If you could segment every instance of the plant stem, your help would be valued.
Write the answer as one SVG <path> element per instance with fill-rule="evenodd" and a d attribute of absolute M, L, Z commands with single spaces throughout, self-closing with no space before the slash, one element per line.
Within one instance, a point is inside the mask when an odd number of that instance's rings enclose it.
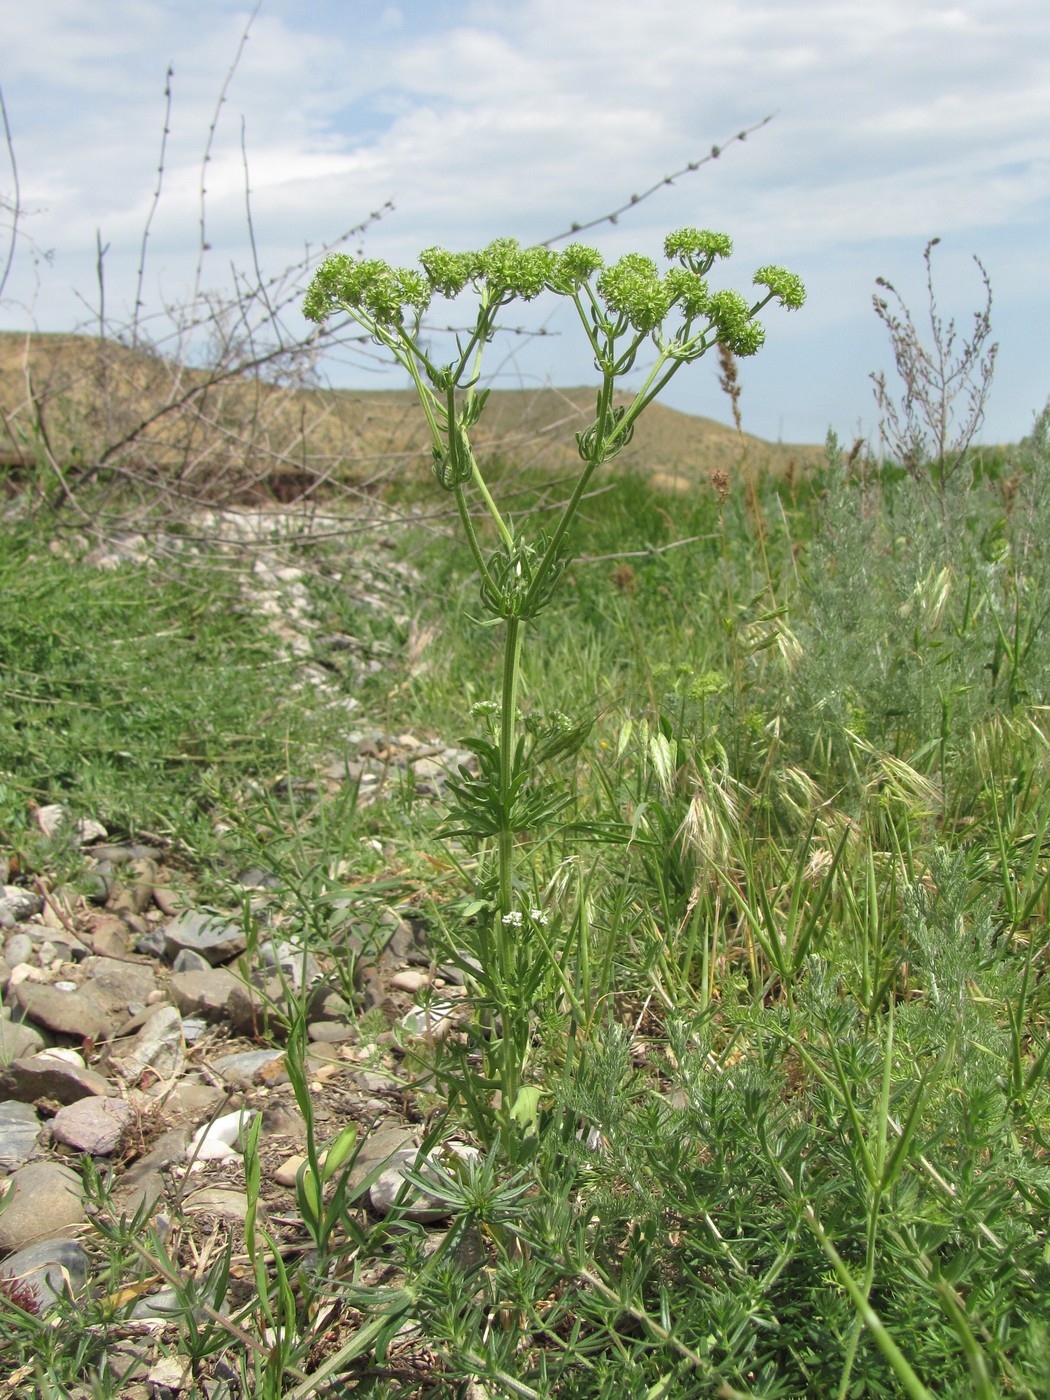
<path fill-rule="evenodd" d="M 486 563 L 480 547 L 467 504 L 464 489 L 457 484 L 454 491 L 454 495 L 462 526 L 476 566 L 480 575 L 486 582 L 491 583 Z"/>
<path fill-rule="evenodd" d="M 511 792 L 516 741 L 517 689 L 523 636 L 521 619 L 508 618 L 506 624 L 501 706 L 499 794 L 502 824 L 498 839 L 499 879 L 499 918 L 510 913 L 513 905 L 514 834 L 511 822 Z M 497 940 L 502 945 L 505 940 L 501 937 Z"/>

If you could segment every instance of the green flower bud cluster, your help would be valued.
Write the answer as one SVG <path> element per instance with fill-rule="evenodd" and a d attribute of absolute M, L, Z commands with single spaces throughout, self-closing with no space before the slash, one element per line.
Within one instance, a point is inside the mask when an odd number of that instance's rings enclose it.
<path fill-rule="evenodd" d="M 419 260 L 434 289 L 446 298 L 456 298 L 476 273 L 476 255 L 469 253 L 454 253 L 438 247 L 429 247 L 420 254 Z"/>
<path fill-rule="evenodd" d="M 428 248 L 421 253 L 420 262 L 432 287 L 447 298 L 455 298 L 469 284 L 480 290 L 486 288 L 491 300 L 532 299 L 546 288 L 560 255 L 541 247 L 522 248 L 514 238 L 502 238 L 493 241 L 484 249 L 476 252 L 456 253 L 437 247 Z"/>
<path fill-rule="evenodd" d="M 680 263 L 661 277 L 653 260 L 636 254 L 626 254 L 599 275 L 595 288 L 611 314 L 623 317 L 641 334 L 655 332 L 674 308 L 680 312 L 687 325 L 703 317 L 710 323 L 714 339 L 739 356 L 754 355 L 764 342 L 765 330 L 754 318 L 754 310 L 740 294 L 730 290 L 711 293 L 705 277 L 716 259 L 732 255 L 732 241 L 726 234 L 686 227 L 667 236 L 664 245 L 665 256 Z M 763 300 L 775 299 L 791 310 L 802 305 L 806 294 L 800 278 L 782 268 L 767 265 L 755 274 L 754 283 L 765 286 L 771 295 Z M 705 336 L 703 349 L 712 342 Z"/>
<path fill-rule="evenodd" d="M 724 290 L 715 293 L 711 296 L 705 313 L 717 329 L 717 341 L 735 355 L 743 357 L 755 354 L 765 341 L 765 329 L 760 323 L 752 318 L 749 305 L 739 293 L 729 290 Z"/>
<path fill-rule="evenodd" d="M 753 278 L 754 285 L 765 286 L 776 300 L 787 309 L 799 309 L 804 304 L 806 295 L 804 286 L 800 277 L 779 266 L 767 265 L 757 270 Z"/>
<path fill-rule="evenodd" d="M 436 480 L 443 489 L 450 492 L 469 481 L 473 472 L 473 460 L 468 439 L 460 422 L 455 421 L 450 428 L 450 446 L 432 446 L 432 470 Z"/>
<path fill-rule="evenodd" d="M 634 432 L 633 425 L 628 425 L 617 436 L 617 430 L 624 419 L 627 411 L 625 406 L 610 406 L 603 416 L 599 400 L 598 416 L 586 430 L 575 434 L 579 455 L 586 462 L 598 460 L 607 461 L 630 443 Z"/>
<path fill-rule="evenodd" d="M 478 255 L 478 276 L 487 286 L 491 294 L 531 301 L 547 287 L 558 260 L 558 255 L 549 249 L 538 247 L 522 248 L 514 238 L 502 238 L 494 241 Z"/>
<path fill-rule="evenodd" d="M 672 292 L 660 276 L 655 262 L 646 256 L 635 254 L 625 254 L 613 265 L 605 269 L 597 279 L 596 288 L 609 311 L 624 316 L 638 332 L 647 333 L 659 326 L 667 315 L 672 303 Z"/>
<path fill-rule="evenodd" d="M 505 619 L 528 619 L 538 614 L 549 601 L 567 562 L 564 556 L 554 559 L 549 565 L 535 596 L 531 596 L 541 560 L 545 555 L 550 542 L 545 533 L 541 531 L 535 546 L 522 543 L 497 550 L 490 556 L 486 572 L 481 583 L 481 596 L 486 607 L 495 615 Z"/>
<path fill-rule="evenodd" d="M 596 277 L 595 290 L 613 324 L 628 325 L 639 335 L 655 335 L 673 309 L 679 311 L 687 326 L 704 318 L 712 330 L 693 346 L 691 337 L 676 337 L 675 358 L 690 358 L 717 341 L 739 356 L 753 355 L 763 343 L 766 334 L 743 296 L 733 291 L 711 292 L 705 278 L 716 260 L 731 256 L 733 245 L 727 234 L 685 227 L 666 236 L 664 255 L 679 265 L 661 275 L 653 259 L 630 252 L 606 268 L 597 249 L 576 242 L 559 253 L 543 247 L 522 247 L 514 238 L 498 238 L 480 251 L 457 253 L 433 246 L 420 254 L 421 271 L 393 268 L 379 260 L 356 261 L 342 253 L 328 257 L 319 269 L 305 298 L 304 313 L 318 323 L 338 309 L 362 313 L 377 329 L 403 329 L 407 312 L 416 323 L 435 293 L 453 299 L 469 286 L 483 293 L 490 309 L 515 299 L 532 300 L 546 289 L 574 297 Z M 769 293 L 758 305 L 775 300 L 788 309 L 798 309 L 806 296 L 800 277 L 772 264 L 758 269 L 752 280 Z"/>
<path fill-rule="evenodd" d="M 702 269 L 707 272 L 716 258 L 728 258 L 733 253 L 732 239 L 727 234 L 692 228 L 684 228 L 673 232 L 665 238 L 664 253 L 669 260 L 676 259 L 684 266 L 696 271 Z"/>
<path fill-rule="evenodd" d="M 552 286 L 556 289 L 578 289 L 603 267 L 603 260 L 599 252 L 589 245 L 574 243 L 567 246 L 559 256 L 556 269 L 551 279 Z"/>
<path fill-rule="evenodd" d="M 424 275 L 412 269 L 394 269 L 381 260 L 356 261 L 346 254 L 335 254 L 325 259 L 311 283 L 304 300 L 303 311 L 307 319 L 319 323 L 338 310 L 362 311 L 379 326 L 403 326 L 405 309 L 410 308 L 417 317 L 428 307 L 432 293 L 430 284 Z"/>

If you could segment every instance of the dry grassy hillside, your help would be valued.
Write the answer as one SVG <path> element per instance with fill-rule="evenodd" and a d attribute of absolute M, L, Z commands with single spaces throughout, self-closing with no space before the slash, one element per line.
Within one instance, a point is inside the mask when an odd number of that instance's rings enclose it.
<path fill-rule="evenodd" d="M 86 475 L 122 481 L 125 485 L 162 486 L 189 500 L 275 495 L 284 500 L 338 485 L 375 486 L 396 471 L 425 470 L 431 457 L 423 420 L 411 391 L 359 391 L 279 387 L 234 373 L 216 377 L 119 344 L 80 336 L 0 334 L 0 461 L 11 467 L 32 462 L 40 453 L 72 480 Z M 653 405 L 617 465 L 646 472 L 666 484 L 687 487 L 716 470 L 797 470 L 821 460 L 820 447 L 771 445 L 712 420 Z M 495 391 L 475 437 L 480 456 L 563 470 L 576 464 L 574 433 L 587 425 L 595 401 L 593 388 Z"/>

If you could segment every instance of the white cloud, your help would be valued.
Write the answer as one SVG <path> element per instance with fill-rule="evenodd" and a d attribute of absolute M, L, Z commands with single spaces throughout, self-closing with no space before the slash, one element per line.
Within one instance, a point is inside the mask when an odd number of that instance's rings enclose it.
<path fill-rule="evenodd" d="M 1048 310 L 1042 261 L 1050 216 L 1050 173 L 1043 136 L 1050 123 L 1050 9 L 1043 0 L 888 0 L 735 0 L 685 6 L 678 0 L 475 0 L 375 6 L 363 0 L 264 0 L 221 112 L 207 174 L 210 277 L 248 261 L 240 126 L 244 117 L 257 240 L 265 267 L 278 269 L 395 196 L 398 212 L 370 236 L 370 250 L 403 262 L 434 240 L 465 247 L 506 231 L 534 239 L 604 211 L 770 111 L 777 115 L 769 127 L 595 236 L 611 252 L 633 244 L 654 249 L 664 228 L 687 222 L 724 227 L 736 238 L 746 276 L 754 261 L 791 260 L 810 278 L 811 306 L 771 334 L 769 350 L 747 373 L 762 390 L 765 425 L 800 411 L 808 437 L 822 435 L 827 415 L 811 385 L 839 385 L 847 423 L 870 410 L 866 376 L 873 335 L 869 305 L 874 274 L 901 275 L 934 232 L 956 248 L 980 252 L 1002 284 L 999 334 L 1014 341 L 1015 383 L 1004 390 L 993 436 L 1023 431 L 1047 388 L 1045 356 L 1035 338 Z M 167 63 L 175 65 L 173 114 L 149 283 L 175 296 L 195 265 L 202 155 L 209 124 L 249 10 L 237 0 L 106 0 L 38 0 L 0 8 L 0 66 L 34 239 L 58 253 L 34 303 L 41 323 L 54 328 L 76 318 L 70 287 L 91 290 L 96 228 L 102 231 L 114 298 L 132 295 L 137 252 L 155 181 Z M 780 344 L 806 344 L 808 389 L 781 360 Z M 945 259 L 946 297 L 969 295 L 967 278 Z M 588 368 L 556 346 L 556 372 L 579 380 Z M 31 299 L 32 270 L 27 258 L 9 292 Z M 823 348 L 817 329 L 834 325 L 838 342 Z"/>

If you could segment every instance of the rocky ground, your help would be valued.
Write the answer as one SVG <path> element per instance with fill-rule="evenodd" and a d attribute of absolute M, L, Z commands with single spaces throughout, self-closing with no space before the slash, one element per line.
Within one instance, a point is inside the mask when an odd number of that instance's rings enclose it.
<path fill-rule="evenodd" d="M 306 1008 L 308 1047 L 304 1065 L 317 1141 L 323 1144 L 351 1121 L 361 1130 L 350 1190 L 366 1182 L 359 1208 L 380 1216 L 407 1193 L 413 1215 L 440 1229 L 441 1205 L 404 1185 L 400 1169 L 415 1164 L 428 1102 L 411 1055 L 411 1046 L 453 1032 L 468 1014 L 460 971 L 434 964 L 408 909 L 389 908 L 362 928 L 351 909 L 326 950 L 303 947 L 284 931 L 275 880 L 262 870 L 244 870 L 238 878 L 252 914 L 200 906 L 164 847 L 112 839 L 97 822 L 55 804 L 33 812 L 40 828 L 79 846 L 85 870 L 76 893 L 9 865 L 0 847 L 0 992 L 0 1189 L 8 1191 L 0 1223 L 0 1289 L 32 1311 L 46 1314 L 57 1294 L 114 1299 L 108 1356 L 130 1400 L 181 1394 L 235 1395 L 230 1376 L 193 1377 L 177 1350 L 177 1292 L 171 1279 L 143 1264 L 126 1282 L 107 1275 L 103 1225 L 123 1217 L 151 1226 L 184 1277 L 202 1276 L 231 1237 L 234 1258 L 227 1307 L 249 1296 L 252 1287 L 242 1231 L 248 1205 L 242 1152 L 244 1135 L 260 1111 L 261 1217 L 290 1258 L 307 1254 L 310 1242 L 297 1211 L 296 1177 L 305 1160 L 307 1126 L 289 1076 L 284 1047 L 289 1008 Z M 367 803 L 401 770 L 414 769 L 416 795 L 439 796 L 444 774 L 469 756 L 413 735 L 388 736 L 357 723 L 345 746 L 313 780 L 331 785 L 355 779 Z M 323 687 L 324 674 L 308 674 L 317 652 L 301 570 L 260 545 L 244 578 L 253 607 L 302 661 L 306 680 Z M 368 608 L 401 605 L 407 580 L 393 565 L 352 580 Z M 219 524 L 229 537 L 262 539 L 273 518 L 225 516 Z M 157 546 L 132 537 L 96 553 L 99 567 Z M 13 1376 L 12 1391 L 33 1394 L 32 1377 Z"/>

